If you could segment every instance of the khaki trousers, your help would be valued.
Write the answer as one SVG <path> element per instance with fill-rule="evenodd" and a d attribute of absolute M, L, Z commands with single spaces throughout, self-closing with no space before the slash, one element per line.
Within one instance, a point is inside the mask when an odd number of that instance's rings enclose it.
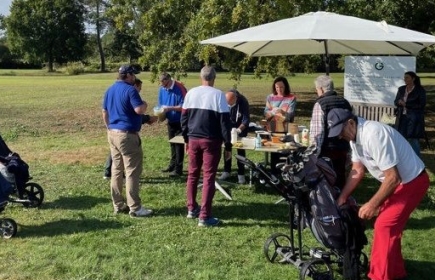
<path fill-rule="evenodd" d="M 143 164 L 143 153 L 141 145 L 141 140 L 139 134 L 135 133 L 120 132 L 108 130 L 108 140 L 110 147 L 112 160 L 111 177 L 111 193 L 113 204 L 115 209 L 121 208 L 124 204 L 124 198 L 122 194 L 123 186 L 123 177 L 125 173 L 127 206 L 128 205 L 131 212 L 138 211 L 141 207 L 141 200 L 139 196 L 140 175 L 141 175 Z"/>

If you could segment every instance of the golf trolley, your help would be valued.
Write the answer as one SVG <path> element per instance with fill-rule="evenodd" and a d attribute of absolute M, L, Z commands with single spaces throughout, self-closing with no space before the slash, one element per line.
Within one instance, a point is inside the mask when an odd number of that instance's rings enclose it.
<path fill-rule="evenodd" d="M 266 240 L 263 250 L 266 258 L 270 263 L 292 264 L 300 270 L 300 279 L 326 280 L 330 280 L 334 279 L 334 275 L 332 265 L 335 264 L 339 267 L 343 267 L 344 259 L 343 254 L 343 250 L 337 250 L 330 247 L 319 235 L 316 231 L 309 201 L 309 194 L 313 187 L 306 183 L 307 172 L 309 158 L 315 151 L 315 147 L 308 148 L 299 146 L 295 149 L 285 149 L 277 151 L 287 158 L 285 163 L 280 163 L 276 166 L 282 171 L 280 178 L 269 172 L 263 164 L 259 163 L 257 164 L 246 158 L 236 155 L 237 160 L 252 170 L 254 177 L 258 178 L 262 184 L 266 184 L 272 187 L 277 191 L 289 205 L 289 221 L 290 231 L 289 235 L 282 233 L 274 233 Z M 309 227 L 318 241 L 330 249 L 319 247 L 309 248 L 303 245 L 302 238 L 302 232 L 305 227 Z M 366 272 L 368 265 L 368 257 L 358 249 L 357 260 L 358 271 Z M 352 280 L 361 279 L 359 275 L 351 278 Z"/>

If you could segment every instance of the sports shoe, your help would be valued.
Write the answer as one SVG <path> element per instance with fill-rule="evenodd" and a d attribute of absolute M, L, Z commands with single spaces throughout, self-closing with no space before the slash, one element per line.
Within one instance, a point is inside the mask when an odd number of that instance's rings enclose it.
<path fill-rule="evenodd" d="M 183 174 L 180 172 L 178 172 L 174 170 L 175 171 L 171 171 L 168 175 L 170 177 L 179 177 Z"/>
<path fill-rule="evenodd" d="M 198 218 L 200 212 L 200 208 L 198 205 L 197 207 L 192 210 L 193 211 L 188 211 L 188 213 L 186 217 L 189 219 L 190 219 Z"/>
<path fill-rule="evenodd" d="M 238 184 L 246 184 L 246 182 L 245 175 L 238 175 Z"/>
<path fill-rule="evenodd" d="M 225 180 L 229 178 L 230 176 L 229 172 L 223 172 L 219 178 L 217 179 L 220 180 Z"/>
<path fill-rule="evenodd" d="M 131 217 L 146 217 L 152 214 L 153 212 L 152 210 L 143 208 L 142 206 L 139 210 L 134 212 L 130 211 L 130 213 L 129 213 Z"/>
<path fill-rule="evenodd" d="M 175 169 L 171 167 L 167 167 L 166 169 L 162 169 L 161 172 L 167 173 L 170 172 L 171 172 Z"/>
<path fill-rule="evenodd" d="M 129 213 L 129 209 L 130 211 L 129 207 L 125 204 L 123 206 L 119 208 L 114 210 L 114 214 L 125 214 Z"/>
<path fill-rule="evenodd" d="M 210 217 L 211 218 L 203 219 L 199 219 L 198 226 L 201 227 L 211 227 L 216 226 L 220 224 L 220 220 L 216 218 Z"/>

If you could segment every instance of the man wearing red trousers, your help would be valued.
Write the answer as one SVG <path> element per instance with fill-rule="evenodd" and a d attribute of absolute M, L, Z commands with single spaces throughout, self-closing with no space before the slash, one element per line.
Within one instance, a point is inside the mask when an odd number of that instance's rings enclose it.
<path fill-rule="evenodd" d="M 425 195 L 429 186 L 429 177 L 425 170 L 424 164 L 412 149 L 408 142 L 396 130 L 389 126 L 378 122 L 365 120 L 354 115 L 348 110 L 342 109 L 332 109 L 328 114 L 329 137 L 338 137 L 350 142 L 352 153 L 352 169 L 340 196 L 337 201 L 339 205 L 343 204 L 362 180 L 366 168 L 374 178 L 381 182 L 379 189 L 359 210 L 359 217 L 363 219 L 370 219 L 377 216 L 374 226 L 374 233 L 369 274 L 369 278 L 373 280 L 391 280 L 406 279 L 407 275 L 401 251 L 401 239 L 404 228 L 412 212 L 417 206 Z"/>

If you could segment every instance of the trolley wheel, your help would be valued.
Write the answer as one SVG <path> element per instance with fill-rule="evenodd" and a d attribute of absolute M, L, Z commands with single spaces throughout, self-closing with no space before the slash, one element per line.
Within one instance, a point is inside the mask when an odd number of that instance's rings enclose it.
<path fill-rule="evenodd" d="M 5 239 L 9 239 L 15 236 L 17 232 L 17 226 L 16 222 L 13 219 L 7 218 L 3 219 L 1 219 L 0 223 L 1 233 L 3 238 Z"/>
<path fill-rule="evenodd" d="M 300 280 L 310 279 L 317 280 L 333 280 L 333 272 L 331 267 L 327 262 L 322 259 L 312 259 L 303 263 L 300 273 Z"/>
<path fill-rule="evenodd" d="M 291 240 L 289 236 L 285 234 L 281 233 L 275 233 L 270 236 L 266 241 L 264 245 L 264 253 L 269 262 L 274 263 L 272 262 L 288 263 L 285 259 L 285 253 L 290 252 L 292 249 L 291 244 Z"/>
<path fill-rule="evenodd" d="M 24 202 L 23 205 L 24 207 L 35 208 L 33 207 L 38 207 L 42 204 L 44 197 L 44 193 L 43 189 L 39 184 L 32 182 L 28 183 L 26 183 L 24 187 L 24 192 L 23 199 L 27 199 L 31 202 Z"/>

